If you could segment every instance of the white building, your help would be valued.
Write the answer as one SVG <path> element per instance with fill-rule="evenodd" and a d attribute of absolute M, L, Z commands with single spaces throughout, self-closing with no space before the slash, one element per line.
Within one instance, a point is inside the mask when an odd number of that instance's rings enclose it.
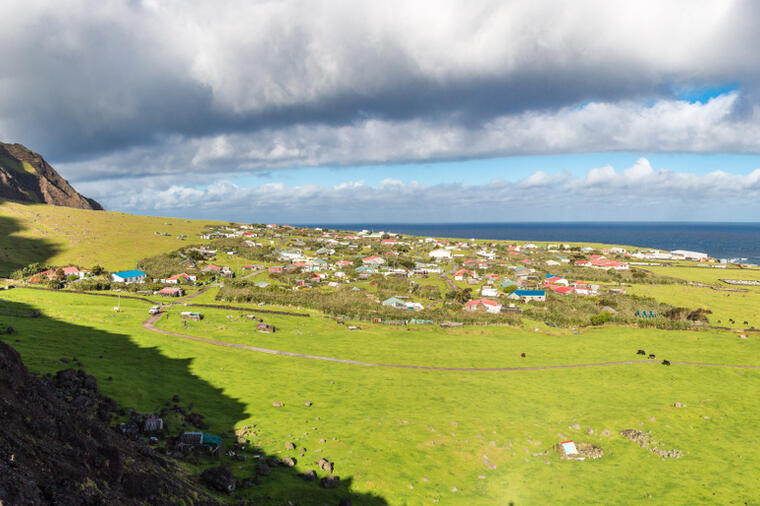
<path fill-rule="evenodd" d="M 124 271 L 113 273 L 111 275 L 111 279 L 113 282 L 134 283 L 142 283 L 147 278 L 147 274 L 139 270 L 132 270 L 130 271 Z"/>
<path fill-rule="evenodd" d="M 451 250 L 443 249 L 435 249 L 430 252 L 429 255 L 431 257 L 438 260 L 443 259 L 448 259 L 452 258 L 452 254 Z"/>
<path fill-rule="evenodd" d="M 690 260 L 698 261 L 707 260 L 709 254 L 705 253 L 697 252 L 685 250 L 674 250 L 670 252 L 674 257 L 678 257 Z"/>

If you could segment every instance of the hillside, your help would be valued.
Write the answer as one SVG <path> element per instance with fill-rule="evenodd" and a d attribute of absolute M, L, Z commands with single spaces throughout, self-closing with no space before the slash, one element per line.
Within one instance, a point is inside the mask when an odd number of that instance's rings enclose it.
<path fill-rule="evenodd" d="M 93 210 L 103 210 L 102 206 L 97 202 L 81 195 L 63 178 L 38 154 L 19 144 L 8 144 L 0 142 L 0 198 L 15 200 L 24 202 L 39 203 Z"/>
<path fill-rule="evenodd" d="M 161 456 L 143 443 L 133 442 L 110 427 L 110 421 L 119 408 L 113 400 L 98 394 L 95 378 L 81 371 L 70 369 L 58 372 L 54 377 L 42 378 L 30 374 L 16 351 L 5 343 L 0 343 L 0 394 L 3 422 L 0 435 L 0 503 L 12 504 L 217 504 L 207 494 L 189 481 L 176 464 Z"/>
<path fill-rule="evenodd" d="M 188 242 L 180 239 L 180 235 L 185 234 L 188 241 L 199 242 L 198 235 L 208 224 L 219 222 L 139 216 L 115 212 L 88 210 L 38 204 L 26 204 L 0 200 L 0 276 L 32 262 L 40 262 L 52 265 L 74 264 L 85 268 L 98 264 L 109 270 L 134 268 L 136 261 L 146 257 L 175 249 Z"/>

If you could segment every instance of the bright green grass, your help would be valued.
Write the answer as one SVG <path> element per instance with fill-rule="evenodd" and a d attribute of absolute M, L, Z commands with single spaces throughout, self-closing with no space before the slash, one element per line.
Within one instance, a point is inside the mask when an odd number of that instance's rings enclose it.
<path fill-rule="evenodd" d="M 148 411 L 177 393 L 206 415 L 218 433 L 231 426 L 255 423 L 260 433 L 254 443 L 271 453 L 283 452 L 285 440 L 310 450 L 296 468 L 304 471 L 320 455 L 335 461 L 337 474 L 352 479 L 352 492 L 377 494 L 391 504 L 566 504 L 661 504 L 744 503 L 760 496 L 758 438 L 755 428 L 760 371 L 645 364 L 603 368 L 510 372 L 466 373 L 371 368 L 260 354 L 192 342 L 140 329 L 148 304 L 124 300 L 124 313 L 112 313 L 110 299 L 18 289 L 0 293 L 1 298 L 42 308 L 48 318 L 11 321 L 21 332 L 10 339 L 32 370 L 51 371 L 61 367 L 58 357 L 77 355 L 106 391 L 122 403 Z M 484 334 L 379 328 L 350 333 L 337 329 L 333 321 L 311 318 L 302 330 L 315 335 L 293 336 L 289 328 L 272 336 L 255 337 L 299 346 L 322 341 L 322 350 L 351 359 L 363 355 L 395 362 L 440 360 L 440 365 L 488 364 L 498 358 L 518 364 L 567 363 L 634 358 L 633 351 L 642 345 L 675 360 L 701 358 L 711 362 L 757 363 L 758 345 L 753 339 L 740 342 L 726 334 L 660 332 L 605 327 L 579 336 L 555 336 L 489 327 Z M 319 491 L 278 471 L 253 493 L 268 493 L 272 503 L 333 504 L 344 492 L 316 497 L 306 493 Z M 603 446 L 605 458 L 588 462 L 561 462 L 554 454 L 533 457 L 566 437 Z M 619 430 L 631 427 L 650 430 L 657 439 L 686 453 L 681 460 L 664 460 L 617 435 Z M 207 328 L 194 325 L 187 331 L 214 338 L 214 323 L 227 327 L 228 340 L 249 338 L 248 333 L 235 331 L 238 322 L 218 321 L 216 312 L 209 311 Z M 252 464 L 231 463 L 239 476 L 251 475 Z M 529 353 L 525 363 L 512 356 L 519 350 Z M 282 321 L 283 328 L 297 326 L 295 318 Z M 285 408 L 272 408 L 272 400 L 284 401 Z M 675 400 L 689 405 L 685 409 L 672 408 Z M 371 503 L 366 497 L 353 499 L 355 504 Z M 579 422 L 581 432 L 568 427 Z"/>
<path fill-rule="evenodd" d="M 664 276 L 682 279 L 689 281 L 716 284 L 725 287 L 731 286 L 719 281 L 721 279 L 760 280 L 760 269 L 745 269 L 733 268 L 719 269 L 708 267 L 700 267 L 692 263 L 688 266 L 645 266 L 641 268 L 651 271 L 659 276 Z"/>
<path fill-rule="evenodd" d="M 113 212 L 93 211 L 39 204 L 24 204 L 7 201 L 0 201 L 0 272 L 9 271 L 33 262 L 42 262 L 55 265 L 77 264 L 81 267 L 89 267 L 98 264 L 109 270 L 133 269 L 139 259 L 176 249 L 193 242 L 201 242 L 198 236 L 207 224 L 220 224 L 217 222 L 142 216 Z M 153 232 L 168 232 L 171 237 L 157 235 Z M 181 234 L 187 235 L 187 241 L 182 241 L 176 237 Z"/>
<path fill-rule="evenodd" d="M 432 325 L 398 327 L 360 322 L 361 330 L 350 330 L 331 319 L 321 317 L 303 318 L 257 313 L 254 306 L 250 312 L 279 328 L 275 334 L 263 334 L 255 330 L 256 322 L 243 317 L 244 313 L 219 309 L 203 308 L 204 320 L 190 322 L 186 328 L 178 314 L 185 307 L 175 307 L 155 325 L 162 329 L 224 341 L 291 352 L 357 360 L 373 363 L 454 367 L 511 367 L 618 361 L 637 359 L 636 350 L 642 349 L 673 361 L 712 362 L 717 353 L 730 363 L 760 364 L 760 341 L 738 339 L 735 334 L 703 331 L 697 332 L 678 332 L 622 327 L 591 329 L 576 335 L 556 329 L 538 333 L 524 329 L 502 326 L 445 329 Z M 520 356 L 524 351 L 526 358 Z"/>
<path fill-rule="evenodd" d="M 649 296 L 653 297 L 659 301 L 679 307 L 686 307 L 691 309 L 702 308 L 710 309 L 713 313 L 707 316 L 711 324 L 739 329 L 745 329 L 753 326 L 760 329 L 760 287 L 731 287 L 740 289 L 744 291 L 721 291 L 706 287 L 702 287 L 679 285 L 635 285 L 628 288 L 629 293 Z M 731 325 L 729 318 L 733 319 L 735 323 Z M 748 325 L 744 325 L 744 321 L 748 321 Z"/>

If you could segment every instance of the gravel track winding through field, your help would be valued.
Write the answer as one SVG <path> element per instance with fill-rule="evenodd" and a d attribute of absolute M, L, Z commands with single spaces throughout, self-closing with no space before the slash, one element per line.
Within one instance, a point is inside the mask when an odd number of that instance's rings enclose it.
<path fill-rule="evenodd" d="M 262 353 L 292 357 L 370 367 L 379 367 L 409 369 L 439 371 L 472 372 L 534 371 L 541 370 L 601 367 L 634 364 L 654 364 L 659 365 L 660 361 L 648 360 L 634 360 L 581 364 L 544 366 L 508 367 L 476 368 L 466 368 L 408 365 L 373 363 L 353 360 L 296 353 L 251 346 L 221 341 L 178 333 L 157 328 L 153 325 L 161 317 L 163 312 L 147 319 L 141 326 L 145 329 L 167 335 L 205 343 L 213 345 L 247 350 Z M 737 365 L 670 361 L 674 365 L 691 365 L 696 366 L 753 369 L 760 369 L 760 366 L 750 365 Z"/>

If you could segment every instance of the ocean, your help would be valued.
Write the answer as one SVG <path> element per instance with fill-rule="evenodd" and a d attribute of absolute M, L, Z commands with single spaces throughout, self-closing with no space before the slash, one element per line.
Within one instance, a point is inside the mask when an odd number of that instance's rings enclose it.
<path fill-rule="evenodd" d="M 564 223 L 547 223 L 365 223 L 333 224 L 310 224 L 302 226 L 349 230 L 365 230 L 392 232 L 418 236 L 530 241 L 573 242 L 590 242 L 616 244 L 653 248 L 669 251 L 679 249 L 702 252 L 716 258 L 739 259 L 748 263 L 760 264 L 760 223 L 698 223 L 676 222 L 591 222 Z"/>

